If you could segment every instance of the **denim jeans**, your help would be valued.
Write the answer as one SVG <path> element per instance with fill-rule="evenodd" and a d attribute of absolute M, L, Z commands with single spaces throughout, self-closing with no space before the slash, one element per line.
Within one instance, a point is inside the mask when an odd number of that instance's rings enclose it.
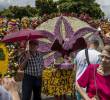
<path fill-rule="evenodd" d="M 24 77 L 22 85 L 22 100 L 30 100 L 32 95 L 32 91 L 33 93 L 33 99 L 31 100 L 41 100 L 41 93 L 42 81 L 42 77 L 36 77 L 25 74 Z"/>
<path fill-rule="evenodd" d="M 79 92 L 77 90 L 76 92 L 76 96 L 77 100 L 81 100 L 82 98 Z"/>

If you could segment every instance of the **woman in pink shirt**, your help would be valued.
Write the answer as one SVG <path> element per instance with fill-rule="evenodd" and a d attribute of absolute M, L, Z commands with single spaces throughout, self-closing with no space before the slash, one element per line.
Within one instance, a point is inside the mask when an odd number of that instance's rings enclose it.
<path fill-rule="evenodd" d="M 76 83 L 76 88 L 85 100 L 110 100 L 110 46 L 108 45 L 104 47 L 102 52 L 100 56 L 101 57 L 101 61 L 100 64 L 90 64 L 87 68 L 83 74 Z M 87 88 L 86 93 L 85 93 L 81 87 L 85 87 Z"/>

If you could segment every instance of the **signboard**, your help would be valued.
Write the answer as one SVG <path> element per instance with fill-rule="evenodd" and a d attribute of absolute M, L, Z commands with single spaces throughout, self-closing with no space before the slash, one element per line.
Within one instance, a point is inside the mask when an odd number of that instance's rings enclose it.
<path fill-rule="evenodd" d="M 0 75 L 2 75 L 2 76 L 7 72 L 8 68 L 8 51 L 4 43 L 0 43 Z"/>

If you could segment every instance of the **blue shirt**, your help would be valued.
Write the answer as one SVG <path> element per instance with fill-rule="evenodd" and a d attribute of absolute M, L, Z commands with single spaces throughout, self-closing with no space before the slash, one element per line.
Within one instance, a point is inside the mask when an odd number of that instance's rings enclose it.
<path fill-rule="evenodd" d="M 12 96 L 11 96 L 10 92 L 7 91 L 4 87 L 0 85 L 0 100 L 12 100 Z"/>

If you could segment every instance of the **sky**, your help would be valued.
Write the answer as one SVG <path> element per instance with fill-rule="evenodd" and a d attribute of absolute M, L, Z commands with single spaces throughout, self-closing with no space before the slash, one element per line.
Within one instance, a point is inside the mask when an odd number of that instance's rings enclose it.
<path fill-rule="evenodd" d="M 10 5 L 16 5 L 23 6 L 30 5 L 34 7 L 35 5 L 35 0 L 0 0 L 0 5 L 1 9 L 3 7 L 8 7 Z"/>
<path fill-rule="evenodd" d="M 110 7 L 110 0 L 97 0 L 95 1 L 102 5 L 109 5 Z"/>
<path fill-rule="evenodd" d="M 110 0 L 96 0 L 97 3 L 99 3 L 102 10 L 105 14 L 106 18 L 109 18 L 110 20 Z"/>
<path fill-rule="evenodd" d="M 16 5 L 23 6 L 30 5 L 34 7 L 35 5 L 35 0 L 0 0 L 0 9 L 3 8 L 5 8 L 9 6 L 10 5 Z M 100 4 L 101 8 L 104 12 L 107 18 L 108 16 L 110 19 L 110 0 L 96 0 L 96 2 Z M 55 0 L 53 1 L 57 1 L 59 0 Z"/>
<path fill-rule="evenodd" d="M 35 0 L 0 0 L 0 6 L 2 5 L 6 6 L 5 5 L 7 6 L 8 5 L 17 5 L 24 6 L 28 5 L 35 6 Z M 57 1 L 59 0 L 55 0 L 53 1 Z"/>

